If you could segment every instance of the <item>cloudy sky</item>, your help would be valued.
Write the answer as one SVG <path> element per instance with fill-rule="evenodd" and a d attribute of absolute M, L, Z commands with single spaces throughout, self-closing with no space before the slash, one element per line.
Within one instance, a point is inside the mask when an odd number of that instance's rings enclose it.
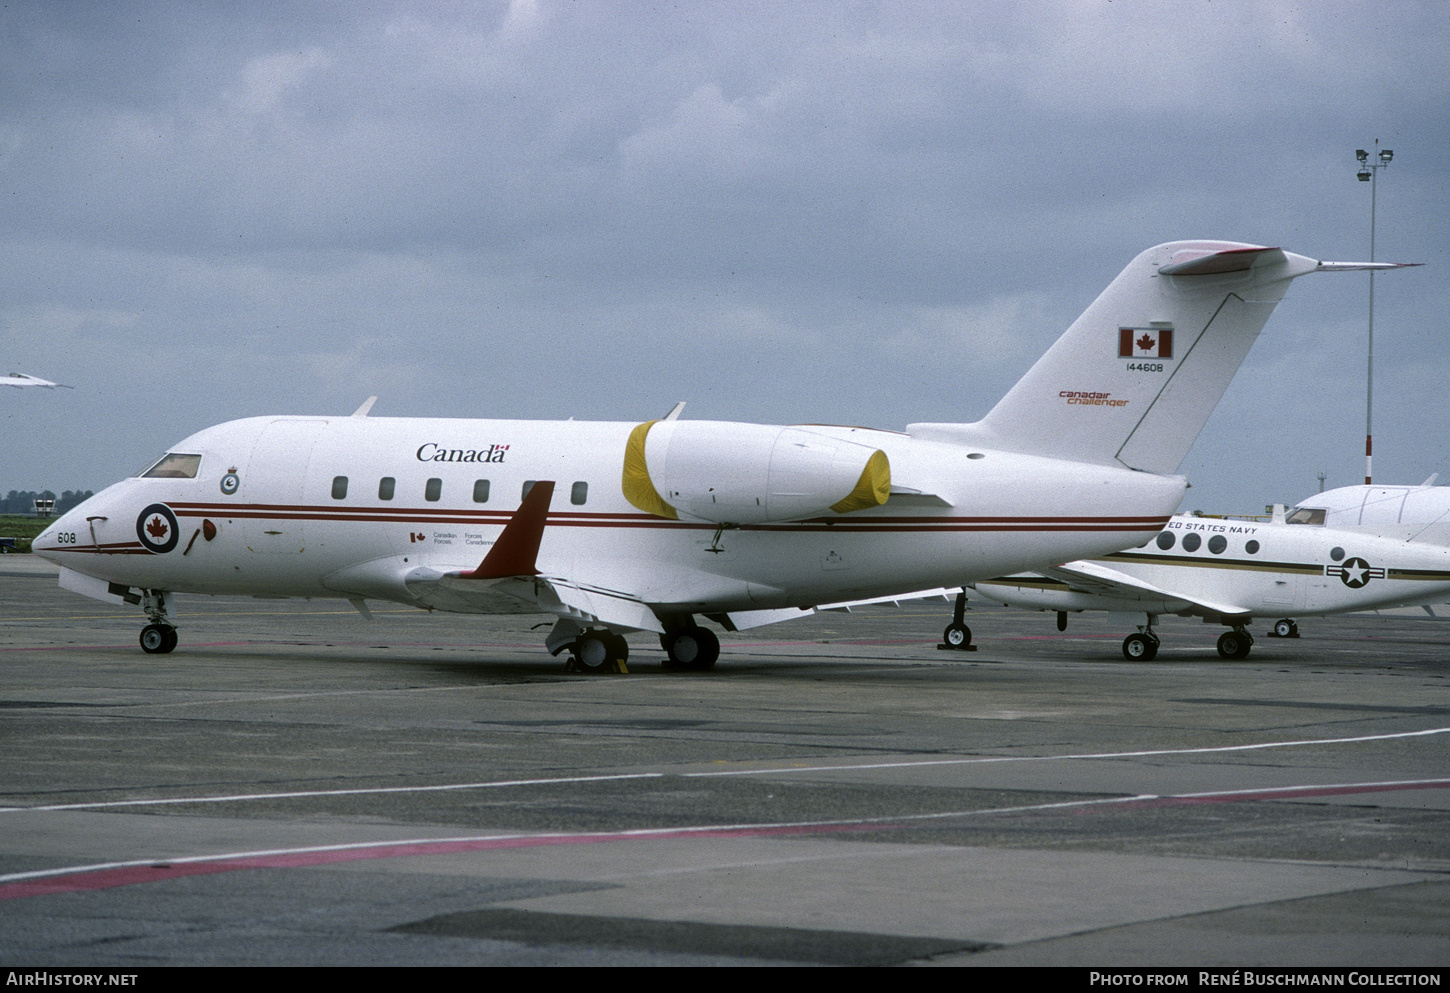
<path fill-rule="evenodd" d="M 0 9 L 0 366 L 74 385 L 69 391 L 0 390 L 0 490 L 97 488 L 137 470 L 186 434 L 223 420 L 265 413 L 347 414 L 376 393 L 375 415 L 646 420 L 686 399 L 688 417 L 776 422 L 844 422 L 898 429 L 912 421 L 977 420 L 1135 254 L 1163 240 L 1216 237 L 1278 246 L 1320 259 L 1367 259 L 1371 186 L 1355 181 L 1354 150 L 1380 140 L 1396 157 L 1379 179 L 1377 258 L 1428 264 L 1376 278 L 1375 480 L 1416 483 L 1450 465 L 1450 10 L 1444 2 L 1057 0 L 1015 3 L 689 2 L 104 3 L 7 1 Z M 1363 477 L 1367 275 L 1309 276 L 1292 287 L 1182 469 L 1194 483 L 1185 506 L 1230 513 L 1260 507 Z"/>

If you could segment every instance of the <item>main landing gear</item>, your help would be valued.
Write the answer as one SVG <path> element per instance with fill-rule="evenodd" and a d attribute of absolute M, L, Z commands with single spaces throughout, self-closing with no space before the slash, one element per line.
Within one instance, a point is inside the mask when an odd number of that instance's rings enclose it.
<path fill-rule="evenodd" d="M 144 591 L 140 601 L 151 622 L 141 629 L 139 641 L 141 647 L 147 654 L 166 654 L 172 652 L 177 646 L 179 641 L 176 628 L 168 615 L 165 591 Z"/>
<path fill-rule="evenodd" d="M 717 636 L 711 630 L 692 624 L 687 626 L 675 628 L 660 636 L 661 644 L 667 654 L 666 667 L 683 670 L 700 671 L 712 670 L 720 654 L 720 644 Z"/>
<path fill-rule="evenodd" d="M 567 669 L 590 674 L 627 673 L 626 662 L 629 655 L 629 646 L 623 635 L 606 628 L 585 628 L 572 619 L 559 619 L 545 641 L 546 648 L 555 655 L 568 651 Z M 686 619 L 685 623 L 675 624 L 659 637 L 668 657 L 664 665 L 668 669 L 702 671 L 712 669 L 719 657 L 720 645 L 718 638 L 713 632 Z"/>
<path fill-rule="evenodd" d="M 1131 661 L 1151 661 L 1156 657 L 1161 641 L 1152 628 L 1158 615 L 1146 614 L 1146 623 L 1138 626 L 1138 631 L 1125 637 L 1122 647 L 1124 657 Z M 1059 615 L 1059 625 L 1065 626 L 1065 616 Z"/>
<path fill-rule="evenodd" d="M 629 653 L 628 643 L 622 635 L 607 629 L 585 630 L 570 647 L 570 666 L 581 672 L 593 674 L 611 672 L 627 673 L 626 663 Z"/>
<path fill-rule="evenodd" d="M 1225 659 L 1241 659 L 1247 657 L 1254 642 L 1252 635 L 1241 625 L 1235 627 L 1232 631 L 1226 632 L 1218 639 L 1217 648 L 1219 655 Z"/>
<path fill-rule="evenodd" d="M 943 630 L 943 641 L 939 648 L 966 651 L 976 651 L 976 646 L 972 644 L 972 634 L 970 629 L 965 623 L 964 616 L 966 608 L 967 597 L 964 590 L 958 593 L 955 603 L 952 622 Z"/>

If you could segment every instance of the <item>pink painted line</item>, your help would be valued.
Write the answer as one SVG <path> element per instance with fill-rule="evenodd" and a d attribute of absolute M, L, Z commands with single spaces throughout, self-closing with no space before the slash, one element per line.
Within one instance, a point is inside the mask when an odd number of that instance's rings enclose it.
<path fill-rule="evenodd" d="M 1238 802 L 1450 788 L 1450 779 L 1380 783 L 1340 784 L 1155 797 L 1131 797 L 1050 803 L 1039 806 L 900 817 L 890 821 L 869 821 L 747 825 L 732 827 L 680 828 L 563 835 L 498 836 L 393 842 L 203 857 L 168 862 L 134 863 L 65 870 L 0 884 L 0 900 L 100 890 L 180 878 L 250 869 L 296 868 L 355 861 L 491 850 L 608 843 L 648 839 L 770 837 L 834 833 L 899 830 L 924 821 L 948 818 L 1059 811 L 1074 807 L 1090 808 L 1114 805 L 1128 808 Z"/>
<path fill-rule="evenodd" d="M 881 823 L 839 823 L 835 824 L 762 825 L 733 828 L 676 829 L 567 835 L 543 835 L 411 841 L 347 847 L 309 849 L 235 856 L 222 856 L 144 864 L 131 864 L 70 872 L 0 885 L 0 900 L 100 890 L 180 878 L 250 869 L 298 868 L 354 861 L 506 849 L 608 843 L 647 839 L 747 837 L 763 837 L 878 830 L 901 826 Z"/>

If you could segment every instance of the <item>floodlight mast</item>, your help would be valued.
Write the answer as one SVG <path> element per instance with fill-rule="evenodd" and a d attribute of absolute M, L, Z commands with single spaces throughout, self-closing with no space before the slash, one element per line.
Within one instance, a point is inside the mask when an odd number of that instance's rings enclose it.
<path fill-rule="evenodd" d="M 1358 181 L 1371 183 L 1371 221 L 1370 262 L 1375 261 L 1375 230 L 1377 175 L 1381 169 L 1387 168 L 1393 157 L 1392 150 L 1379 148 L 1379 142 L 1376 138 L 1374 156 L 1364 149 L 1356 149 L 1356 157 L 1360 165 L 1357 174 Z M 1372 422 L 1374 269 L 1369 272 L 1369 304 L 1368 329 L 1365 467 L 1365 485 L 1372 483 Z"/>

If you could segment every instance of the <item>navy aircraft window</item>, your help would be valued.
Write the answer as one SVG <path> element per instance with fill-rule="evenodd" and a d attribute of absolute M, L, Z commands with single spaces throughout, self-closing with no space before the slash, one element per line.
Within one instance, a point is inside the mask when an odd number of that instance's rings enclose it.
<path fill-rule="evenodd" d="M 476 503 L 485 503 L 488 501 L 490 488 L 490 481 L 486 479 L 480 479 L 475 481 L 473 489 L 473 501 Z"/>
<path fill-rule="evenodd" d="M 1259 541 L 1250 539 L 1245 545 L 1245 551 L 1249 554 L 1256 554 L 1260 548 Z"/>
<path fill-rule="evenodd" d="M 535 480 L 527 480 L 522 484 L 521 499 L 526 498 L 537 481 Z"/>
<path fill-rule="evenodd" d="M 140 475 L 144 478 L 195 478 L 198 472 L 201 456 L 197 454 L 168 453 Z"/>
<path fill-rule="evenodd" d="M 427 480 L 425 487 L 425 500 L 432 502 L 437 502 L 441 497 L 442 479 L 434 477 Z"/>
<path fill-rule="evenodd" d="M 1201 537 L 1195 533 L 1189 533 L 1183 538 L 1182 546 L 1185 551 L 1192 552 L 1196 551 L 1201 545 Z"/>
<path fill-rule="evenodd" d="M 1337 562 L 1344 558 L 1345 552 L 1342 547 L 1336 546 L 1330 550 L 1330 557 Z"/>
<path fill-rule="evenodd" d="M 1220 554 L 1226 549 L 1227 543 L 1226 538 L 1221 535 L 1213 535 L 1208 542 L 1208 548 L 1211 553 L 1216 554 Z"/>
<path fill-rule="evenodd" d="M 588 490 L 588 483 L 583 481 L 577 481 L 573 483 L 571 491 L 571 503 L 575 505 L 582 505 L 586 503 Z"/>
<path fill-rule="evenodd" d="M 1286 524 L 1319 525 L 1324 525 L 1326 511 L 1322 509 L 1298 508 L 1291 512 L 1286 518 Z"/>
<path fill-rule="evenodd" d="M 380 500 L 393 500 L 395 492 L 395 477 L 384 477 L 379 481 L 378 496 Z"/>
<path fill-rule="evenodd" d="M 344 476 L 335 476 L 332 481 L 331 494 L 332 498 L 340 500 L 346 498 L 348 487 L 348 477 Z"/>
<path fill-rule="evenodd" d="M 1173 532 L 1168 531 L 1164 531 L 1157 536 L 1156 543 L 1159 548 L 1165 550 L 1171 549 L 1175 543 L 1175 536 Z"/>

